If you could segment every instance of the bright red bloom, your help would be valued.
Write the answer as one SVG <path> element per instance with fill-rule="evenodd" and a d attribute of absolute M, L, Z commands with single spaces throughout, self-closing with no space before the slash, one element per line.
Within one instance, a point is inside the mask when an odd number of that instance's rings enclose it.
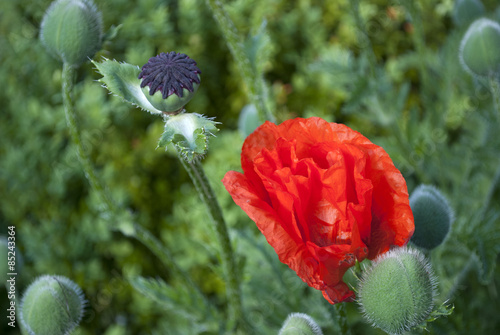
<path fill-rule="evenodd" d="M 341 124 L 329 123 L 320 118 L 298 119 L 287 120 L 279 125 L 267 122 L 255 130 L 244 142 L 241 159 L 244 174 L 229 170 L 223 179 L 223 183 L 235 202 L 249 215 L 277 253 L 281 262 L 286 263 L 308 285 L 322 291 L 325 298 L 332 304 L 353 299 L 355 295 L 342 280 L 346 270 L 355 264 L 355 260 L 371 259 L 395 246 L 402 246 L 406 244 L 414 232 L 413 214 L 410 208 L 406 183 L 386 152 L 357 132 Z"/>

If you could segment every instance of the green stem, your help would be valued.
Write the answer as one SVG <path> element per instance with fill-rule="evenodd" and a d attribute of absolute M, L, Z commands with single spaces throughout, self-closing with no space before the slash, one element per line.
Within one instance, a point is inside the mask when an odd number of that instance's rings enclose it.
<path fill-rule="evenodd" d="M 82 143 L 76 120 L 76 116 L 71 95 L 75 80 L 75 68 L 64 63 L 63 68 L 62 79 L 63 101 L 66 118 L 72 141 L 76 147 L 78 158 L 84 171 L 86 177 L 94 191 L 105 206 L 104 212 L 109 213 L 108 217 L 112 220 L 120 217 L 120 211 L 98 178 Z M 139 225 L 133 224 L 134 229 L 129 230 L 125 235 L 132 236 L 142 243 L 147 247 L 164 263 L 167 268 L 172 270 L 183 279 L 184 282 L 192 288 L 192 289 L 204 303 L 208 310 L 213 314 L 212 306 L 208 302 L 198 287 L 192 280 L 188 274 L 179 267 L 169 250 L 162 246 L 160 242 L 147 230 Z"/>
<path fill-rule="evenodd" d="M 200 160 L 196 159 L 190 162 L 178 152 L 179 159 L 191 178 L 200 197 L 206 206 L 210 217 L 215 225 L 215 229 L 219 244 L 221 248 L 222 263 L 227 281 L 227 293 L 229 305 L 229 313 L 228 328 L 238 327 L 238 323 L 244 322 L 242 310 L 241 294 L 234 255 L 226 224 L 219 204 L 206 176 Z"/>
<path fill-rule="evenodd" d="M 72 66 L 64 63 L 62 77 L 62 88 L 64 109 L 67 123 L 70 133 L 72 141 L 76 148 L 77 155 L 86 177 L 92 188 L 100 198 L 101 203 L 105 205 L 105 212 L 116 213 L 116 207 L 102 185 L 99 181 L 95 173 L 89 158 L 82 143 L 76 120 L 76 116 L 71 95 L 75 80 L 75 68 Z"/>

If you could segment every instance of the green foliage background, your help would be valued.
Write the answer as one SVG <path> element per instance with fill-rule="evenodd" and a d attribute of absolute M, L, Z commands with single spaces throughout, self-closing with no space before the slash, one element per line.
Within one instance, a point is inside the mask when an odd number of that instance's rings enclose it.
<path fill-rule="evenodd" d="M 500 249 L 500 192 L 497 188 L 500 162 L 499 113 L 486 83 L 465 73 L 458 62 L 458 45 L 467 27 L 456 27 L 452 21 L 453 0 L 423 0 L 413 7 L 410 1 L 360 1 L 360 18 L 366 28 L 368 40 L 356 31 L 356 17 L 350 1 L 278 0 L 234 1 L 224 4 L 235 24 L 253 63 L 264 75 L 270 107 L 279 121 L 298 116 L 318 116 L 350 126 L 386 149 L 406 178 L 410 193 L 420 182 L 440 187 L 455 209 L 456 220 L 447 242 L 429 255 L 440 282 L 439 302 L 449 299 L 455 307 L 453 314 L 428 325 L 431 334 L 491 334 L 500 329 L 498 288 L 500 271 L 496 266 Z M 16 284 L 19 293 L 37 276 L 44 274 L 61 274 L 81 285 L 90 306 L 76 334 L 216 334 L 217 321 L 204 319 L 195 301 L 190 301 L 184 283 L 138 242 L 110 229 L 79 165 L 67 129 L 62 106 L 61 65 L 47 54 L 38 39 L 40 22 L 51 1 L 9 0 L 0 2 L 0 234 L 6 235 L 8 225 L 16 226 L 17 250 L 25 260 Z M 224 210 L 241 266 L 244 302 L 248 317 L 264 335 L 276 333 L 289 312 L 308 312 L 329 335 L 338 331 L 336 311 L 314 290 L 307 287 L 288 267 L 282 264 L 248 217 L 232 202 L 220 182 L 226 171 L 239 168 L 239 153 L 243 139 L 237 128 L 238 113 L 250 100 L 238 68 L 206 3 L 201 0 L 113 0 L 96 2 L 102 12 L 105 28 L 122 25 L 115 38 L 106 42 L 94 59 L 104 57 L 141 66 L 159 52 L 180 51 L 195 59 L 202 72 L 202 85 L 187 110 L 217 118 L 222 129 L 212 141 L 204 165 Z M 74 95 L 85 147 L 114 198 L 123 206 L 132 210 L 139 223 L 159 237 L 224 316 L 225 312 L 224 288 L 214 230 L 191 183 L 172 150 L 154 150 L 162 131 L 162 121 L 113 97 L 95 81 L 100 77 L 89 62 L 79 69 Z M 362 320 L 355 303 L 347 306 L 352 334 L 380 334 Z M 128 280 L 139 275 L 156 281 L 135 281 L 136 292 Z M 495 0 L 483 1 L 489 13 L 495 12 Z M 160 304 L 143 292 L 160 291 Z M 8 302 L 2 287 L 0 305 L 4 312 Z M 2 333 L 16 333 L 2 321 Z"/>

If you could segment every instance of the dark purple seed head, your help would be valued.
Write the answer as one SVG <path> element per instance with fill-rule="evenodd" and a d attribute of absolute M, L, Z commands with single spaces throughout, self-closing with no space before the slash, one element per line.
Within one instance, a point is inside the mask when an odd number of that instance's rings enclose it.
<path fill-rule="evenodd" d="M 194 92 L 193 83 L 200 84 L 200 76 L 201 72 L 197 66 L 195 61 L 191 59 L 185 54 L 173 52 L 162 53 L 157 56 L 150 58 L 148 62 L 143 66 L 138 78 L 142 80 L 140 86 L 143 88 L 149 85 L 149 94 L 154 95 L 157 91 L 161 91 L 163 100 L 171 95 L 175 94 L 180 97 L 183 97 L 183 90 L 184 88 L 191 92 Z"/>

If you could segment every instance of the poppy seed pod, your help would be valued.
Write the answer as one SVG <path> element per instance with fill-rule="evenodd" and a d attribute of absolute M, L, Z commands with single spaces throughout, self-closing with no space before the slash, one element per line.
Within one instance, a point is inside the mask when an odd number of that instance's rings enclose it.
<path fill-rule="evenodd" d="M 40 38 L 45 47 L 53 56 L 69 65 L 78 66 L 85 62 L 91 57 L 101 48 L 102 38 L 102 18 L 94 3 L 90 0 L 57 0 L 52 3 L 48 9 L 42 21 L 40 34 Z"/>
<path fill-rule="evenodd" d="M 419 251 L 404 247 L 394 249 L 378 257 L 364 273 L 359 285 L 358 296 L 358 302 L 365 317 L 373 326 L 381 329 L 390 334 L 400 334 L 424 322 L 429 316 L 433 308 L 433 301 L 435 294 L 436 281 L 429 263 Z"/>
<path fill-rule="evenodd" d="M 456 25 L 461 27 L 465 26 L 474 20 L 484 15 L 485 14 L 485 10 L 484 6 L 480 0 L 456 0 L 453 11 L 453 18 Z"/>
<path fill-rule="evenodd" d="M 138 78 L 142 80 L 140 86 L 148 101 L 157 109 L 163 112 L 174 113 L 181 110 L 183 106 L 189 102 L 196 92 L 200 83 L 200 76 L 201 72 L 197 66 L 195 61 L 191 59 L 185 54 L 173 52 L 169 52 L 150 58 L 148 62 L 143 66 Z"/>
<path fill-rule="evenodd" d="M 309 315 L 302 313 L 293 313 L 288 316 L 280 330 L 278 335 L 323 335 L 323 334 L 320 328 L 316 323 Z"/>
<path fill-rule="evenodd" d="M 488 76 L 500 72 L 500 25 L 496 22 L 486 18 L 482 18 L 475 21 L 471 24 L 461 42 L 460 49 L 460 61 L 465 70 L 473 75 L 482 76 Z"/>
<path fill-rule="evenodd" d="M 21 301 L 20 314 L 20 320 L 23 333 L 31 335 L 40 334 L 63 335 L 70 334 L 73 329 L 78 325 L 81 320 L 86 302 L 80 288 L 73 282 L 65 277 L 46 275 L 38 278 L 28 287 Z"/>
<path fill-rule="evenodd" d="M 415 227 L 415 232 L 410 241 L 417 246 L 429 250 L 434 248 L 443 243 L 450 230 L 453 219 L 453 212 L 446 199 L 439 190 L 432 186 L 426 185 L 421 185 L 414 190 L 410 197 L 410 206 L 413 212 Z"/>

